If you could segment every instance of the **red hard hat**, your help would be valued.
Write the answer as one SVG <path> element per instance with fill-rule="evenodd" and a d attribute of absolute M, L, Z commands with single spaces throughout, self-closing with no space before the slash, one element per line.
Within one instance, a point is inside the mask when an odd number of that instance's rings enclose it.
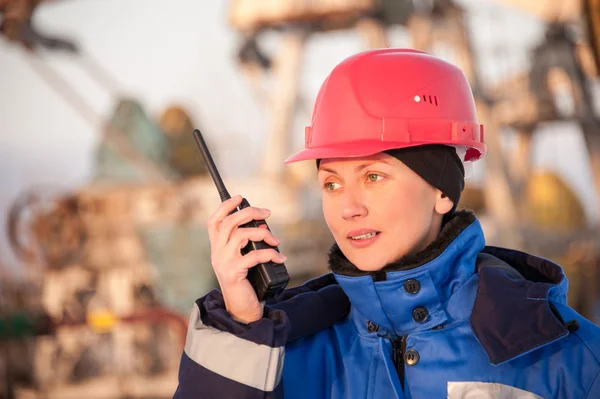
<path fill-rule="evenodd" d="M 366 156 L 392 149 L 431 144 L 442 144 L 465 148 L 463 161 L 474 161 L 482 157 L 486 151 L 483 136 L 483 125 L 479 124 L 472 92 L 464 73 L 457 67 L 427 53 L 409 49 L 381 49 L 359 53 L 346 59 L 336 66 L 320 88 L 314 107 L 311 125 L 305 129 L 305 149 L 288 158 L 285 163 L 314 159 Z"/>

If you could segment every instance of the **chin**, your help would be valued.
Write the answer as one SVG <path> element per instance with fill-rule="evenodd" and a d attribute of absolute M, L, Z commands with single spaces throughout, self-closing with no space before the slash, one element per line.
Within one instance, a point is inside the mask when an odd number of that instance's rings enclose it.
<path fill-rule="evenodd" d="M 347 259 L 354 264 L 358 269 L 362 271 L 369 272 L 377 271 L 381 269 L 389 263 L 387 260 L 374 258 L 373 256 L 369 256 L 367 253 L 362 256 L 353 256 Z"/>
<path fill-rule="evenodd" d="M 391 252 L 385 248 L 390 248 L 383 245 L 379 245 L 367 250 L 363 249 L 357 250 L 353 248 L 347 248 L 347 252 L 343 250 L 348 260 L 360 270 L 366 272 L 372 272 L 380 270 L 391 263 L 395 262 L 402 258 L 403 255 L 409 251 L 403 251 L 403 250 Z"/>

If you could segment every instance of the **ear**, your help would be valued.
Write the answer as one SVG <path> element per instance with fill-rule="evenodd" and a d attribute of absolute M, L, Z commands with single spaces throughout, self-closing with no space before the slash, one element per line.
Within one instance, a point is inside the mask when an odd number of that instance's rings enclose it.
<path fill-rule="evenodd" d="M 453 201 L 439 190 L 437 190 L 437 194 L 435 206 L 435 210 L 437 214 L 443 215 L 447 213 L 452 209 L 454 205 Z"/>

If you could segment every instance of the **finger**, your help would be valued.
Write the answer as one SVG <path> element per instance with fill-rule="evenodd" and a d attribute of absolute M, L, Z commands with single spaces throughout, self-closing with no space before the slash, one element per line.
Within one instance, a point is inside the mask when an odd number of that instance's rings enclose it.
<path fill-rule="evenodd" d="M 220 226 L 224 218 L 228 215 L 239 206 L 242 201 L 242 195 L 237 195 L 233 197 L 221 203 L 221 204 L 211 216 L 207 219 L 207 225 L 209 236 L 211 243 L 216 243 Z"/>
<path fill-rule="evenodd" d="M 270 214 L 270 210 L 253 207 L 248 207 L 232 214 L 223 219 L 218 232 L 217 244 L 219 247 L 227 245 L 234 230 L 240 226 L 253 220 L 265 220 Z"/>
<path fill-rule="evenodd" d="M 236 230 L 232 235 L 227 246 L 231 246 L 233 248 L 238 251 L 245 247 L 250 241 L 257 242 L 263 241 L 268 244 L 272 246 L 277 246 L 280 244 L 280 240 L 273 235 L 273 233 L 266 229 L 258 227 L 259 228 L 241 228 Z"/>
<path fill-rule="evenodd" d="M 283 263 L 287 258 L 286 256 L 278 252 L 274 249 L 263 249 L 259 250 L 254 250 L 243 256 L 239 265 L 240 268 L 248 269 L 253 267 L 261 263 L 265 263 L 271 261 L 278 263 Z"/>
<path fill-rule="evenodd" d="M 259 250 L 254 250 L 243 256 L 233 264 L 229 264 L 229 267 L 215 269 L 215 272 L 220 283 L 225 285 L 239 282 L 247 278 L 248 269 L 249 269 L 261 263 L 266 263 L 270 261 L 277 263 L 283 263 L 287 258 L 282 254 L 273 249 L 263 249 Z"/>

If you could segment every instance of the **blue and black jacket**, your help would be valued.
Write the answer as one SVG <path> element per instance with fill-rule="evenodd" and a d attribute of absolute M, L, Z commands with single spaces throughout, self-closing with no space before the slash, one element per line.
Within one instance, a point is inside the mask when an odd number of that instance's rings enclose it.
<path fill-rule="evenodd" d="M 389 265 L 377 273 L 364 273 L 347 260 L 335 245 L 330 252 L 331 273 L 289 290 L 267 305 L 263 319 L 246 325 L 234 321 L 226 310 L 220 292 L 214 291 L 196 301 L 190 320 L 185 350 L 182 356 L 175 399 L 214 398 L 600 398 L 600 329 L 566 305 L 567 280 L 561 267 L 547 260 L 517 251 L 486 246 L 481 226 L 472 214 L 460 211 L 444 228 L 438 239 L 424 251 Z"/>

